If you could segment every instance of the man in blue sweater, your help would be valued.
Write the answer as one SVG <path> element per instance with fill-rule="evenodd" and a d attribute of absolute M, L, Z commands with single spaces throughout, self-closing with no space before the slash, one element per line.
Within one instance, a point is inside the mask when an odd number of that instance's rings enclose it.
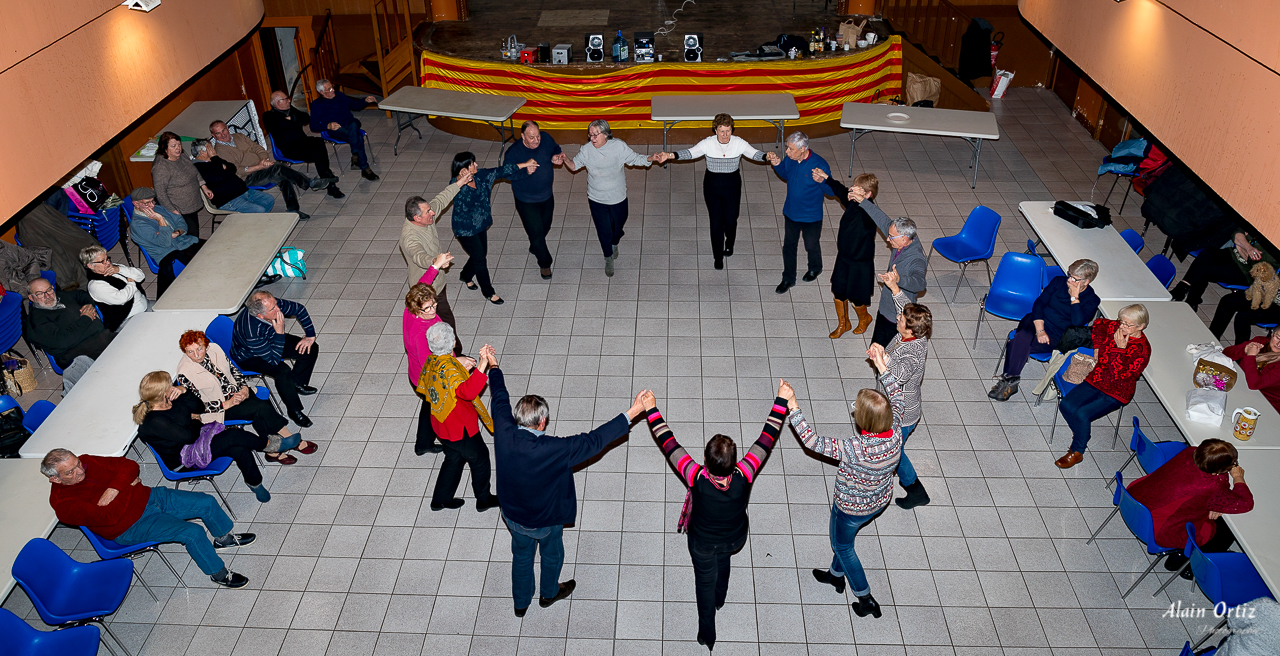
<path fill-rule="evenodd" d="M 241 369 L 262 373 L 272 377 L 289 418 L 301 428 L 309 428 L 313 423 L 304 413 L 299 396 L 315 394 L 318 389 L 308 385 L 318 356 L 315 328 L 304 305 L 284 299 L 278 299 L 265 290 L 252 293 L 233 323 L 231 357 Z M 295 317 L 306 336 L 302 338 L 285 333 L 285 317 Z M 284 360 L 293 360 L 292 369 Z"/>
<path fill-rule="evenodd" d="M 375 181 L 380 178 L 368 165 L 364 139 L 361 135 L 361 123 L 352 115 L 352 110 L 362 110 L 367 106 L 376 102 L 376 98 L 370 95 L 361 99 L 338 93 L 327 79 L 321 79 L 316 84 L 317 92 L 322 96 L 311 102 L 310 128 L 313 133 L 327 132 L 335 140 L 347 143 L 351 149 L 352 170 L 359 169 L 366 180 Z"/>
<path fill-rule="evenodd" d="M 815 280 L 822 270 L 820 238 L 824 213 L 823 202 L 827 186 L 814 181 L 812 171 L 818 169 L 830 176 L 831 170 L 827 162 L 809 149 L 807 134 L 797 131 L 786 138 L 786 157 L 782 158 L 772 151 L 766 155 L 778 175 L 788 185 L 783 210 L 785 225 L 783 249 L 784 269 L 782 281 L 775 290 L 778 294 L 786 293 L 796 282 L 798 239 L 803 235 L 808 258 L 808 269 L 802 280 L 809 282 Z"/>
<path fill-rule="evenodd" d="M 522 137 L 520 141 L 513 143 L 504 155 L 503 164 L 520 164 L 532 159 L 539 165 L 527 175 L 518 175 L 510 178 L 516 209 L 530 242 L 530 253 L 536 257 L 542 279 L 552 279 L 551 267 L 553 260 L 546 243 L 546 237 L 550 230 L 554 208 L 553 184 L 554 170 L 553 165 L 563 163 L 562 149 L 551 135 L 543 134 L 535 121 L 525 121 L 522 127 Z"/>
<path fill-rule="evenodd" d="M 576 581 L 558 582 L 564 558 L 563 535 L 564 524 L 573 523 L 576 517 L 576 496 L 572 468 L 595 456 L 609 444 L 627 435 L 631 423 L 645 411 L 638 395 L 628 410 L 590 432 L 567 437 L 557 437 L 546 434 L 549 421 L 549 410 L 545 398 L 527 394 L 517 402 L 513 411 L 508 392 L 492 346 L 486 345 L 480 351 L 480 358 L 488 360 L 494 430 L 494 444 L 498 497 L 503 516 L 512 535 L 512 590 L 515 616 L 523 617 L 531 602 L 534 589 L 533 559 L 538 548 L 542 551 L 539 606 L 545 608 L 570 595 L 576 586 Z"/>

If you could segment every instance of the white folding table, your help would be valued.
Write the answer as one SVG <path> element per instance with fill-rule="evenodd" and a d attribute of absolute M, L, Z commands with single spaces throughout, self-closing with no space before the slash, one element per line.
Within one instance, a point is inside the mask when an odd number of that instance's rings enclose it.
<path fill-rule="evenodd" d="M 973 155 L 970 166 L 975 171 L 971 187 L 975 189 L 983 140 L 999 140 L 999 131 L 995 114 L 984 112 L 846 102 L 842 107 L 840 126 L 852 129 L 851 140 L 850 171 L 852 171 L 856 141 L 860 136 L 873 131 L 891 132 L 962 138 L 973 147 Z"/>
<path fill-rule="evenodd" d="M 0 593 L 0 601 L 4 600 L 15 585 L 15 581 L 11 577 L 12 566 L 18 554 L 28 541 L 33 538 L 48 537 L 58 522 L 49 502 L 50 482 L 39 471 L 39 462 L 27 459 L 2 459 L 0 463 L 0 509 L 0 565 L 3 569 L 4 588 Z"/>
<path fill-rule="evenodd" d="M 292 231 L 298 220 L 296 212 L 275 213 L 232 214 L 227 216 L 193 259 L 154 305 L 155 311 L 201 310 L 225 314 L 236 313 Z"/>
<path fill-rule="evenodd" d="M 526 103 L 525 99 L 519 97 L 410 86 L 406 86 L 394 92 L 378 103 L 379 108 L 397 113 L 397 136 L 393 151 L 398 156 L 398 142 L 404 129 L 413 129 L 421 140 L 421 133 L 412 123 L 421 116 L 440 116 L 485 122 L 498 132 L 500 139 L 499 161 L 508 141 L 514 141 L 516 132 L 510 117 Z"/>
<path fill-rule="evenodd" d="M 777 143 L 782 144 L 785 120 L 797 120 L 800 116 L 794 97 L 788 93 L 771 94 L 712 94 L 690 95 L 656 95 L 651 98 L 651 120 L 661 122 L 663 126 L 663 151 L 667 150 L 667 138 L 669 130 L 681 121 L 712 121 L 717 114 L 724 113 L 730 114 L 736 121 L 758 120 L 773 124 L 777 129 Z"/>
<path fill-rule="evenodd" d="M 1026 201 L 1019 204 L 1020 210 L 1059 265 L 1065 267 L 1079 259 L 1086 258 L 1097 262 L 1100 270 L 1091 287 L 1103 301 L 1113 300 L 1131 303 L 1142 302 L 1169 301 L 1172 295 L 1150 271 L 1145 264 L 1112 226 L 1096 229 L 1082 229 L 1054 215 L 1052 201 Z"/>
<path fill-rule="evenodd" d="M 200 138 L 210 138 L 209 125 L 215 121 L 223 121 L 249 134 L 257 142 L 265 147 L 265 141 L 262 137 L 255 108 L 252 100 L 232 100 L 230 101 L 197 101 L 192 103 L 160 131 L 157 135 L 167 132 L 173 132 L 181 137 Z M 151 162 L 155 156 L 142 156 L 141 148 L 130 157 L 130 161 L 139 162 Z"/>
<path fill-rule="evenodd" d="M 1280 496 L 1280 478 L 1274 474 L 1280 470 L 1280 450 L 1242 450 L 1239 454 L 1239 464 L 1245 471 L 1245 480 L 1255 499 L 1255 507 L 1248 513 L 1223 515 L 1241 547 L 1274 596 L 1280 597 L 1280 538 L 1280 506 L 1275 505 Z"/>
<path fill-rule="evenodd" d="M 145 374 L 154 371 L 174 372 L 183 354 L 177 342 L 186 330 L 204 330 L 218 313 L 212 310 L 178 312 L 158 311 L 139 314 L 130 320 L 91 367 L 21 448 L 19 453 L 22 458 L 42 458 L 53 448 L 66 448 L 79 455 L 122 456 L 131 444 L 137 428 L 132 419 L 131 407 L 139 402 L 138 385 Z"/>

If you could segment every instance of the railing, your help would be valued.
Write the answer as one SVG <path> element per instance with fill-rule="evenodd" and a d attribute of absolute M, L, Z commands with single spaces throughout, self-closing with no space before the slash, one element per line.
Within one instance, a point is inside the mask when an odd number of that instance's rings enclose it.
<path fill-rule="evenodd" d="M 908 40 L 921 46 L 926 53 L 937 58 L 943 66 L 954 70 L 958 70 L 961 38 L 972 19 L 947 0 L 881 0 L 881 13 L 891 24 L 894 29 L 905 34 Z"/>
<path fill-rule="evenodd" d="M 331 30 L 332 14 L 327 8 L 322 25 L 316 34 L 315 47 L 311 49 L 310 60 L 306 66 L 314 67 L 310 78 L 314 80 L 327 79 L 334 79 L 339 71 L 336 43 Z M 308 97 L 310 100 L 310 90 L 308 89 Z"/>

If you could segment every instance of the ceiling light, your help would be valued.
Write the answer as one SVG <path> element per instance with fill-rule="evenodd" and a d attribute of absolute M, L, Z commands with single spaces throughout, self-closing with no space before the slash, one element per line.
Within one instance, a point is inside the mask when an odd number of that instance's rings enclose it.
<path fill-rule="evenodd" d="M 127 0 L 121 4 L 131 9 L 149 12 L 157 7 L 161 4 L 161 0 Z"/>

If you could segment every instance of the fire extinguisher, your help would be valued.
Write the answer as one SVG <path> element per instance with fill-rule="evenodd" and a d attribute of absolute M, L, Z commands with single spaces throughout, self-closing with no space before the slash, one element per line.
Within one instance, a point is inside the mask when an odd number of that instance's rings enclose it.
<path fill-rule="evenodd" d="M 990 58 L 994 75 L 998 53 L 1003 44 L 1004 33 L 1001 31 L 993 34 L 990 46 Z"/>

